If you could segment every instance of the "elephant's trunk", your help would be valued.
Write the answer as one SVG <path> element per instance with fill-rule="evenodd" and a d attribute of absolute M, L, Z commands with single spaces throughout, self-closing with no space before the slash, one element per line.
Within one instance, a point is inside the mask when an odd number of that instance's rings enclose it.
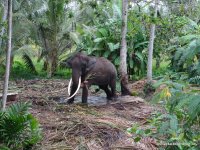
<path fill-rule="evenodd" d="M 75 96 L 80 88 L 81 84 L 81 77 L 79 77 L 78 87 L 77 88 L 75 92 L 68 98 L 66 99 L 68 100 Z M 70 94 L 70 89 L 72 81 L 72 80 L 71 78 L 68 86 L 68 93 L 70 96 L 71 92 Z"/>

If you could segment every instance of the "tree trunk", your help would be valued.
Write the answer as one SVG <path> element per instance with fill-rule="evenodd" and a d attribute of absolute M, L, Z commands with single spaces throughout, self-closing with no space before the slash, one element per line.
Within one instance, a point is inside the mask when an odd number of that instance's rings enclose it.
<path fill-rule="evenodd" d="M 10 70 L 10 62 L 11 50 L 11 46 L 12 30 L 12 0 L 8 0 L 8 38 L 7 49 L 6 64 L 6 72 L 4 81 L 3 94 L 3 108 L 1 109 L 5 110 L 7 97 L 8 85 Z"/>
<path fill-rule="evenodd" d="M 8 13 L 8 0 L 4 0 L 4 10 L 2 19 L 2 23 L 6 22 L 7 17 Z M 4 36 L 5 31 L 5 27 L 3 25 L 0 35 L 0 47 L 1 49 L 3 39 L 2 38 L 3 34 Z"/>
<path fill-rule="evenodd" d="M 119 69 L 121 81 L 121 89 L 122 95 L 130 95 L 131 93 L 128 88 L 128 83 L 127 66 L 127 44 L 126 40 L 127 28 L 127 24 L 128 8 L 128 0 L 123 0 L 122 3 L 122 31 L 121 35 L 122 37 L 121 41 L 120 58 L 120 67 Z"/>
<path fill-rule="evenodd" d="M 56 48 L 52 49 L 54 50 L 51 50 L 48 58 L 49 62 L 48 63 L 48 76 L 49 78 L 53 76 L 55 72 L 57 67 L 58 53 Z"/>
<path fill-rule="evenodd" d="M 51 67 L 52 65 L 52 75 L 54 75 L 56 71 L 57 67 L 57 63 L 58 65 L 57 61 L 58 59 L 57 52 L 56 50 L 54 57 L 53 55 L 52 63 Z"/>
<path fill-rule="evenodd" d="M 147 79 L 149 82 L 152 81 L 152 69 L 153 53 L 154 44 L 155 32 L 155 25 L 156 24 L 152 23 L 150 31 L 150 37 L 148 49 L 148 55 L 147 70 Z M 154 16 L 156 19 L 157 15 L 157 6 L 158 0 L 155 0 L 155 12 Z"/>

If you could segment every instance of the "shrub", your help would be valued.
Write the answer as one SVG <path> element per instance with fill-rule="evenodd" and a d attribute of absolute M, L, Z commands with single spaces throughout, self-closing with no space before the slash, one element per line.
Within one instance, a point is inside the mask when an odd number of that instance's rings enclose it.
<path fill-rule="evenodd" d="M 30 107 L 30 103 L 24 102 L 26 103 L 20 102 L 13 104 L 6 109 L 6 111 L 0 111 L 0 148 L 3 149 L 8 149 L 8 148 L 16 150 L 21 149 L 25 149 L 37 143 L 41 138 L 41 132 L 38 121 L 31 115 L 28 111 Z"/>
<path fill-rule="evenodd" d="M 145 136 L 150 136 L 157 140 L 158 144 L 166 149 L 175 149 L 179 150 L 184 149 L 197 149 L 200 139 L 200 133 L 199 129 L 200 122 L 199 118 L 200 114 L 200 95 L 199 91 L 192 88 L 187 85 L 177 81 L 166 80 L 162 80 L 153 85 L 158 88 L 162 84 L 166 85 L 164 89 L 159 93 L 156 94 L 152 102 L 156 103 L 159 102 L 164 110 L 164 114 L 160 112 L 154 113 L 148 121 L 149 128 L 144 129 L 138 128 L 140 127 L 135 125 L 127 130 L 131 133 L 133 133 L 137 136 L 134 139 L 136 142 Z"/>

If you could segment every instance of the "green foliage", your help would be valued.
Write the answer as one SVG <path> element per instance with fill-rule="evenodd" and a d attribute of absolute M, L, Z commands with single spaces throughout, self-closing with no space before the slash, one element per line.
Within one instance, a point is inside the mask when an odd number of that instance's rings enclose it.
<path fill-rule="evenodd" d="M 27 79 L 32 79 L 37 77 L 38 78 L 45 77 L 46 73 L 45 72 L 41 72 L 41 70 L 39 74 L 35 74 L 30 71 L 25 65 L 23 60 L 18 58 L 15 60 L 14 61 L 12 67 L 10 76 L 12 80 L 13 79 L 22 79 L 20 78 Z M 2 73 L 3 75 L 5 71 L 5 70 L 3 68 Z M 38 69 L 39 71 L 39 68 Z"/>
<path fill-rule="evenodd" d="M 139 125 L 138 124 L 134 124 L 132 127 L 127 129 L 127 132 L 131 134 L 135 134 L 134 141 L 135 142 L 139 142 L 143 137 L 147 137 L 151 135 L 153 132 L 153 130 L 149 128 L 145 129 L 141 129 Z"/>
<path fill-rule="evenodd" d="M 173 39 L 173 45 L 171 50 L 172 52 L 172 66 L 174 70 L 182 72 L 187 72 L 189 75 L 188 80 L 192 83 L 198 84 L 198 77 L 195 77 L 200 75 L 200 67 L 199 63 L 200 51 L 200 38 L 199 34 L 200 29 L 197 23 L 188 18 L 187 19 L 187 23 L 184 27 L 181 35 Z"/>
<path fill-rule="evenodd" d="M 37 58 L 32 58 L 32 61 L 35 67 L 36 69 L 37 67 L 37 74 L 33 73 L 30 69 L 28 69 L 24 62 L 24 60 L 20 57 L 15 57 L 12 67 L 10 76 L 12 80 L 13 79 L 32 79 L 37 78 L 41 79 L 46 78 L 47 73 L 42 69 L 43 67 L 43 61 L 37 62 Z M 65 78 L 65 79 L 70 77 L 71 73 L 71 71 L 69 69 L 60 67 L 60 69 L 59 67 L 55 73 L 53 78 Z M 0 69 L 0 75 L 3 75 L 5 71 L 5 69 L 1 68 Z"/>
<path fill-rule="evenodd" d="M 190 41 L 187 45 L 187 46 L 182 47 L 177 49 L 177 50 L 174 57 L 174 64 L 177 64 L 173 67 L 175 67 L 179 69 L 178 67 L 182 67 L 180 69 L 188 68 L 189 67 L 195 63 L 196 62 L 197 64 L 198 60 L 196 57 L 199 55 L 200 51 L 200 38 L 198 39 L 196 39 L 197 37 L 196 38 Z"/>
<path fill-rule="evenodd" d="M 189 79 L 189 82 L 195 84 L 199 84 L 200 86 L 200 76 L 196 75 L 198 76 L 193 77 Z"/>
<path fill-rule="evenodd" d="M 200 123 L 199 121 L 200 111 L 200 93 L 196 93 L 196 90 L 195 92 L 186 85 L 185 85 L 181 83 L 169 81 L 166 81 L 159 84 L 165 84 L 166 88 L 163 89 L 159 95 L 160 100 L 159 101 L 163 103 L 168 114 L 164 115 L 160 115 L 160 119 L 161 121 L 160 125 L 156 126 L 160 134 L 168 135 L 169 139 L 169 143 L 170 142 L 188 143 L 190 145 L 178 145 L 179 148 L 194 147 L 196 146 L 199 139 L 198 134 L 199 136 L 199 131 L 197 130 Z M 155 96 L 158 97 L 158 95 Z"/>
<path fill-rule="evenodd" d="M 37 72 L 32 60 L 31 59 L 26 53 L 25 53 L 22 58 L 23 58 L 25 65 L 27 68 L 28 69 L 32 72 L 32 73 L 37 74 Z"/>
<path fill-rule="evenodd" d="M 155 87 L 154 87 L 152 82 L 150 82 L 152 81 L 148 82 L 144 85 L 144 89 L 143 90 L 145 94 L 146 95 L 147 95 L 154 92 L 155 91 Z"/>
<path fill-rule="evenodd" d="M 119 12 L 119 5 L 113 4 L 110 10 L 109 7 L 101 7 L 101 5 L 98 6 L 97 9 L 104 9 L 98 12 L 98 17 L 95 22 L 93 26 L 87 26 L 85 25 L 81 26 L 77 26 L 77 32 L 72 34 L 72 38 L 76 43 L 78 45 L 78 49 L 81 49 L 87 52 L 89 55 L 102 56 L 112 61 L 114 65 L 118 68 L 120 64 L 120 53 L 121 31 L 121 18 Z M 146 58 L 147 51 L 146 47 L 148 44 L 144 30 L 143 26 L 145 26 L 140 22 L 144 18 L 140 18 L 138 15 L 134 15 L 134 11 L 129 13 L 131 13 L 128 24 L 128 29 L 127 40 L 128 48 L 127 59 L 128 73 L 131 79 L 136 79 L 140 78 L 145 75 L 146 69 L 147 56 Z M 103 20 L 102 22 L 102 18 L 104 18 Z"/>
<path fill-rule="evenodd" d="M 162 79 L 153 85 L 155 88 L 162 87 L 162 90 L 154 96 L 151 103 L 159 103 L 162 107 L 164 114 L 158 111 L 158 112 L 153 113 L 150 119 L 148 119 L 148 125 L 149 125 L 146 129 L 142 129 L 138 126 L 134 126 L 127 130 L 134 135 L 136 142 L 146 136 L 151 137 L 155 138 L 162 147 L 162 144 L 172 143 L 167 145 L 162 148 L 169 149 L 187 149 L 192 148 L 194 149 L 198 147 L 198 142 L 200 139 L 200 133 L 199 129 L 200 121 L 199 119 L 200 115 L 200 90 L 189 86 L 185 83 L 175 80 L 178 75 L 170 76 L 174 81 L 170 80 L 169 76 Z M 147 136 L 145 132 L 148 128 L 149 133 Z"/>
<path fill-rule="evenodd" d="M 21 102 L 10 105 L 6 110 L 7 111 L 0 111 L 0 145 L 3 145 L 4 148 L 8 147 L 11 149 L 24 149 L 30 147 L 38 142 L 41 138 L 41 132 L 38 121 L 31 115 L 28 111 L 30 107 L 30 103 L 24 103 Z"/>

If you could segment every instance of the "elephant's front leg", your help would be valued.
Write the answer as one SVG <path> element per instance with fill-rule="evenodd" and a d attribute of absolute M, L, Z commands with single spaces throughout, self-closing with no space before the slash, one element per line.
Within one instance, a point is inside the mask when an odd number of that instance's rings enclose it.
<path fill-rule="evenodd" d="M 76 90 L 77 89 L 77 85 L 73 84 L 72 83 L 71 93 L 70 91 L 70 96 L 72 96 Z M 75 96 L 73 97 L 67 101 L 68 104 L 72 104 L 74 101 Z"/>
<path fill-rule="evenodd" d="M 82 103 L 86 104 L 87 103 L 88 95 L 88 86 L 86 84 L 84 87 L 83 85 L 82 96 Z"/>
<path fill-rule="evenodd" d="M 83 88 L 82 93 L 82 103 L 87 103 L 88 95 L 88 90 L 91 84 L 89 81 L 86 80 L 82 82 L 83 87 L 81 88 Z"/>

